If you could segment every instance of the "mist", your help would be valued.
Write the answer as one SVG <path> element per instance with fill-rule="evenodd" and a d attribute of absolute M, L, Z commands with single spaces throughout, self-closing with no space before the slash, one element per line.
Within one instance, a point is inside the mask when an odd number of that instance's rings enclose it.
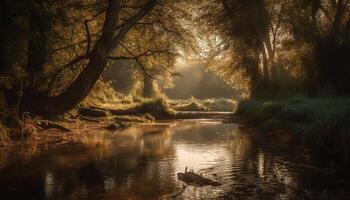
<path fill-rule="evenodd" d="M 169 98 L 178 99 L 186 99 L 191 97 L 195 97 L 199 99 L 214 98 L 232 98 L 236 96 L 237 92 L 229 86 L 220 78 L 216 76 L 213 72 L 209 71 L 205 68 L 204 64 L 181 64 L 176 67 L 176 71 L 179 72 L 182 76 L 175 77 L 173 81 L 174 87 L 169 89 L 163 89 L 163 91 Z"/>

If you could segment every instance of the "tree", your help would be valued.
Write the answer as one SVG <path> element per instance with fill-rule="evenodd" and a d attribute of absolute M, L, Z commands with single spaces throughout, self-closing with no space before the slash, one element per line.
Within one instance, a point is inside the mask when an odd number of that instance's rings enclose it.
<path fill-rule="evenodd" d="M 99 78 L 106 66 L 108 61 L 109 55 L 113 50 L 119 47 L 122 41 L 129 31 L 146 15 L 158 4 L 157 0 L 149 0 L 144 4 L 134 6 L 125 4 L 119 0 L 108 0 L 107 8 L 105 14 L 105 18 L 101 36 L 95 43 L 94 47 L 89 52 L 91 41 L 88 41 L 86 54 L 75 59 L 69 62 L 75 64 L 86 59 L 87 63 L 74 81 L 63 91 L 59 95 L 48 97 L 47 94 L 42 94 L 34 93 L 31 89 L 26 92 L 24 98 L 24 109 L 28 109 L 35 113 L 61 114 L 73 108 L 85 98 L 96 82 Z M 137 11 L 130 16 L 126 20 L 121 19 L 121 14 L 123 7 L 130 7 L 137 8 Z M 88 27 L 87 28 L 87 34 L 89 34 Z"/>
<path fill-rule="evenodd" d="M 238 0 L 206 0 L 201 7 L 201 13 L 197 19 L 208 28 L 202 28 L 201 34 L 206 36 L 207 43 L 214 49 L 209 56 L 209 66 L 234 87 L 243 82 L 247 83 L 252 96 L 266 95 L 270 91 L 275 90 L 289 81 L 299 84 L 304 81 L 304 88 L 309 88 L 309 92 L 317 93 L 319 89 L 329 86 L 335 87 L 336 92 L 349 92 L 347 78 L 349 71 L 346 66 L 349 62 L 346 54 L 349 50 L 348 24 L 350 18 L 344 13 L 349 13 L 350 1 L 314 0 L 298 0 L 294 1 L 286 0 L 281 1 L 271 0 L 248 1 Z M 288 88 L 284 88 L 284 92 L 294 91 L 295 83 Z"/>

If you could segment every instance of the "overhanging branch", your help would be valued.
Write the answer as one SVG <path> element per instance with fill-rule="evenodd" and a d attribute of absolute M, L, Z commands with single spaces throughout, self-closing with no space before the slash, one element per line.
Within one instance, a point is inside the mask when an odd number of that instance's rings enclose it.
<path fill-rule="evenodd" d="M 140 58 L 148 53 L 148 50 L 145 52 L 139 55 L 135 56 L 130 49 L 125 46 L 124 44 L 120 43 L 120 45 L 132 56 L 130 57 L 109 57 L 109 59 L 113 59 L 117 60 L 124 59 L 134 60 L 136 61 L 138 65 L 146 76 L 152 79 L 158 79 L 154 77 L 148 72 L 148 71 L 145 66 L 144 66 L 140 60 Z"/>

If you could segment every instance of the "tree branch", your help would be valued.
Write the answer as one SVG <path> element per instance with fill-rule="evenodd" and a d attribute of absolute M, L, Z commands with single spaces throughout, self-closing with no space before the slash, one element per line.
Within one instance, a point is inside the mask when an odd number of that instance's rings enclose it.
<path fill-rule="evenodd" d="M 152 10 L 156 5 L 158 1 L 159 0 L 149 0 L 135 15 L 131 17 L 122 24 L 124 25 L 120 27 L 118 32 L 114 38 L 113 37 L 112 47 L 113 49 L 119 45 L 124 37 L 134 25 Z"/>
<path fill-rule="evenodd" d="M 53 76 L 53 77 L 49 83 L 47 89 L 50 91 L 51 90 L 53 85 L 59 74 L 60 74 L 66 69 L 69 67 L 71 67 L 85 60 L 89 59 L 90 55 L 86 54 L 88 55 L 85 55 L 77 57 L 69 62 L 63 66 L 59 68 L 61 70 L 56 71 Z"/>
<path fill-rule="evenodd" d="M 86 19 L 84 22 L 86 34 L 87 36 L 87 41 L 86 54 L 87 56 L 90 52 L 91 44 L 91 37 L 89 27 L 88 22 Z"/>
<path fill-rule="evenodd" d="M 91 18 L 86 20 L 88 22 L 90 22 L 96 19 L 97 17 L 106 12 L 106 10 L 101 10 L 101 11 L 97 13 Z"/>
<path fill-rule="evenodd" d="M 121 46 L 133 57 L 129 58 L 131 57 L 128 58 L 127 56 L 127 59 L 132 59 L 136 61 L 139 66 L 146 76 L 152 79 L 158 79 L 154 77 L 147 71 L 147 70 L 143 64 L 141 63 L 140 58 L 142 54 L 141 54 L 138 56 L 134 56 L 131 50 L 128 49 L 124 44 L 120 43 Z M 110 59 L 113 59 L 113 57 L 110 57 Z"/>

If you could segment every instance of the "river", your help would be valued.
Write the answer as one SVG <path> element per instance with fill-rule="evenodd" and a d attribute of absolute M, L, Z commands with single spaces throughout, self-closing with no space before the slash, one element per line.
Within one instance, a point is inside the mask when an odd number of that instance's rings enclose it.
<path fill-rule="evenodd" d="M 0 199 L 150 199 L 257 199 L 349 199 L 350 179 L 334 170 L 322 167 L 307 160 L 279 142 L 261 135 L 250 135 L 239 129 L 238 125 L 234 123 L 227 123 L 219 119 L 198 119 L 194 120 L 179 120 L 135 126 L 120 132 L 99 131 L 77 136 L 72 143 L 54 148 L 48 148 L 43 150 L 35 148 L 20 148 L 13 152 L 1 152 L 0 187 Z M 221 186 L 205 186 L 201 187 L 186 185 L 177 178 L 177 172 L 184 172 L 186 167 L 207 178 L 220 182 Z M 21 153 L 22 156 L 15 156 Z"/>

